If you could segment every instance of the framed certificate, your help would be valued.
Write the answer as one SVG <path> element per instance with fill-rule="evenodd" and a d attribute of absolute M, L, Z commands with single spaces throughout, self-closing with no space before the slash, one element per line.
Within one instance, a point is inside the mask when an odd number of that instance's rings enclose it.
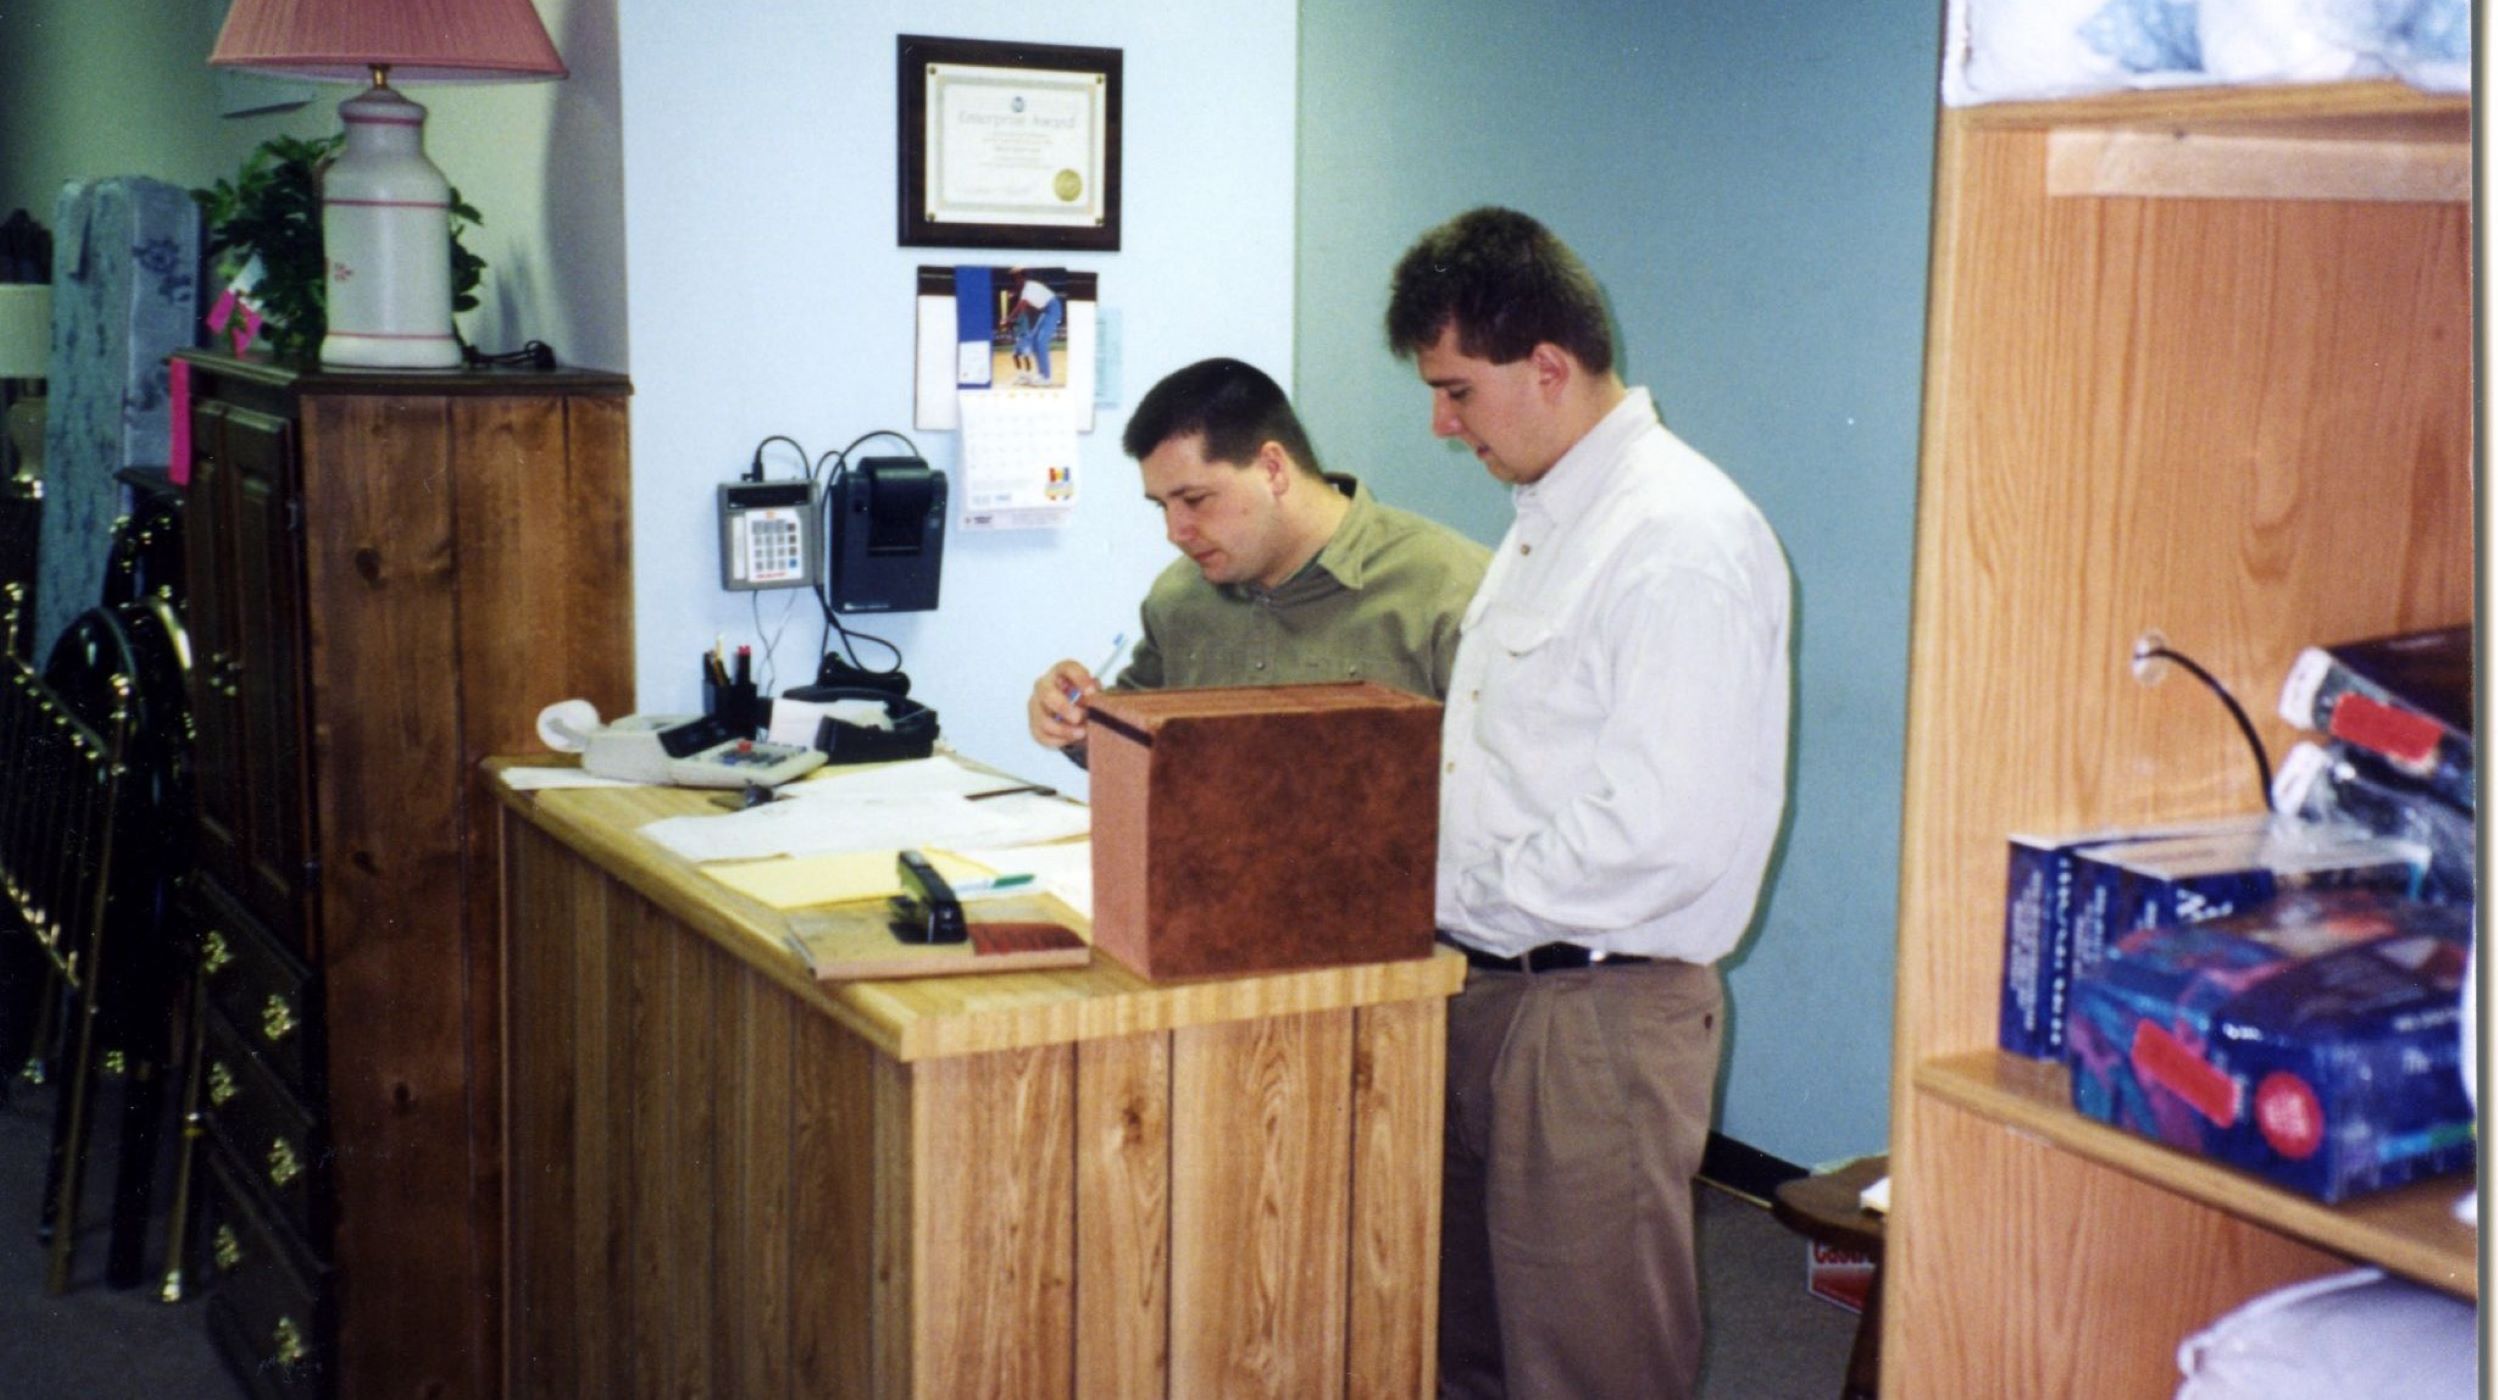
<path fill-rule="evenodd" d="M 1120 247 L 1120 116 L 1121 50 L 903 35 L 898 38 L 899 243 L 904 246 L 1013 247 L 1115 251 Z"/>

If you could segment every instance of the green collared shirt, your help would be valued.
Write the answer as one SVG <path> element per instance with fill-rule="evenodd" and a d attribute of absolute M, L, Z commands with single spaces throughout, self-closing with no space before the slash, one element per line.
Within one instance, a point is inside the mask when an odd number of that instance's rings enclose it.
<path fill-rule="evenodd" d="M 1183 557 L 1159 576 L 1142 605 L 1142 639 L 1114 688 L 1135 689 L 1277 684 L 1366 679 L 1436 700 L 1445 698 L 1462 616 L 1490 559 L 1487 548 L 1436 522 L 1381 504 L 1353 478 L 1330 473 L 1328 481 L 1351 498 L 1351 508 L 1314 561 L 1273 590 L 1253 585 L 1212 585 Z"/>

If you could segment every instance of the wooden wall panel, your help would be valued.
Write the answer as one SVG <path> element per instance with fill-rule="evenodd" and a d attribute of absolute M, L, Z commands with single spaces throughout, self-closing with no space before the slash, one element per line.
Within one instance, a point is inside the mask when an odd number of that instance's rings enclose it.
<path fill-rule="evenodd" d="M 1431 1000 L 1366 1007 L 1356 1013 L 1352 1070 L 1352 1198 L 1348 1252 L 1347 1394 L 1360 1397 L 1431 1396 L 1436 1389 L 1438 1239 L 1444 1107 L 1446 1010 Z"/>
<path fill-rule="evenodd" d="M 615 956 L 622 961 L 620 1027 L 626 1034 L 610 1051 L 627 1071 L 619 1099 L 608 1106 L 625 1124 L 617 1185 L 619 1198 L 627 1204 L 627 1273 L 616 1301 L 621 1331 L 617 1339 L 627 1369 L 614 1393 L 619 1396 L 657 1396 L 670 1394 L 677 1320 L 671 1305 L 679 1261 L 671 1248 L 682 1209 L 671 1174 L 670 1103 L 676 1084 L 674 1056 L 680 1000 L 674 995 L 679 951 L 684 944 L 646 902 L 621 901 L 611 931 Z"/>
<path fill-rule="evenodd" d="M 1167 1393 L 1170 1353 L 1171 1033 L 1163 1032 L 1084 1042 L 1076 1048 L 1076 1370 L 1089 1397 L 1161 1397 Z"/>
<path fill-rule="evenodd" d="M 772 988 L 791 1024 L 793 1109 L 791 1129 L 790 1302 L 792 1393 L 798 1396 L 898 1394 L 879 1382 L 886 1333 L 907 1323 L 907 1310 L 892 1308 L 884 1295 L 896 1273 L 907 1283 L 908 1259 L 899 1247 L 888 1253 L 878 1234 L 887 1194 L 900 1193 L 907 1209 L 909 1183 L 907 1154 L 889 1160 L 878 1152 L 888 1127 L 877 1115 L 902 1111 L 883 1106 L 891 1063 L 879 1060 L 865 1043 L 779 988 Z"/>
<path fill-rule="evenodd" d="M 872 1202 L 868 1219 L 872 1272 L 869 1289 L 871 1395 L 904 1397 L 920 1394 L 918 1331 L 944 1323 L 925 1314 L 918 1300 L 923 1236 L 917 1227 L 925 1196 L 918 1156 L 921 1141 L 912 1109 L 917 1071 L 910 1065 L 878 1057 L 871 1068 L 868 1137 L 871 1147 Z"/>
<path fill-rule="evenodd" d="M 1061 1045 L 918 1063 L 913 1068 L 911 1138 L 916 1199 L 911 1213 L 916 1267 L 909 1306 L 918 1322 L 911 1393 L 933 1398 L 990 1393 L 1042 1400 L 1073 1395 L 1075 1240 L 1075 1047 Z"/>
<path fill-rule="evenodd" d="M 666 992 L 672 1003 L 670 1065 L 665 1097 L 664 1152 L 658 1164 L 669 1202 L 665 1247 L 671 1351 L 663 1393 L 673 1396 L 701 1395 L 711 1383 L 714 1354 L 739 1321 L 721 1310 L 722 1261 L 718 1249 L 724 1221 L 734 1218 L 733 1203 L 724 1198 L 720 1169 L 724 1156 L 720 1112 L 727 1086 L 717 1040 L 727 1021 L 719 1012 L 725 986 L 723 958 L 707 944 L 671 936 L 667 939 L 674 966 Z"/>
<path fill-rule="evenodd" d="M 787 1396 L 793 1394 L 791 1347 L 791 1295 L 796 1195 L 793 1018 L 787 994 L 748 968 L 737 968 L 733 1012 L 722 1033 L 736 1045 L 736 1069 L 723 1089 L 730 1105 L 729 1156 L 724 1167 L 736 1180 L 720 1244 L 724 1288 L 737 1326 L 721 1338 L 724 1364 L 715 1393 L 733 1396 Z M 811 1180 L 809 1191 L 831 1189 Z"/>
<path fill-rule="evenodd" d="M 1183 1029 L 1173 1034 L 1173 1117 L 1171 1394 L 1269 1396 L 1314 1400 L 1344 1394 L 1353 1012 L 1341 1011 Z"/>
<path fill-rule="evenodd" d="M 529 1238 L 514 1241 L 502 1294 L 508 1301 L 505 1329 L 509 1362 L 499 1394 L 537 1398 L 576 1393 L 557 1382 L 577 1375 L 583 1364 L 571 1301 L 577 1287 L 575 1268 L 585 1120 L 576 1090 L 583 1085 L 573 1072 L 579 1000 L 572 972 L 575 929 L 595 926 L 600 886 L 535 829 L 516 824 L 506 832 L 506 869 L 535 892 L 526 905 L 513 905 L 508 986 L 515 1003 L 528 1011 L 514 1020 L 512 1066 L 526 1081 L 509 1084 L 509 1095 L 529 1110 L 513 1117 L 508 1138 L 510 1215 L 529 1224 Z"/>
<path fill-rule="evenodd" d="M 619 1315 L 630 1288 L 630 1196 L 634 1124 L 628 950 L 621 946 L 635 901 L 567 851 L 566 878 L 600 884 L 603 900 L 598 917 L 584 919 L 571 934 L 577 1031 L 571 1068 L 579 1110 L 574 1274 L 577 1298 L 602 1299 L 602 1306 L 576 1309 L 582 1367 L 567 1390 L 584 1400 L 626 1393 L 624 1322 Z M 514 1016 L 527 1013 L 516 1003 Z"/>

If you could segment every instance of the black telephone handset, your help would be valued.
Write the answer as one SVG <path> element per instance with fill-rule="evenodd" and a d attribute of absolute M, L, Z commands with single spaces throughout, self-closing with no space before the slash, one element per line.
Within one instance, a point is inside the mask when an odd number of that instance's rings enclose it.
<path fill-rule="evenodd" d="M 957 943 L 967 939 L 967 927 L 961 904 L 946 880 L 923 855 L 911 849 L 899 852 L 897 871 L 905 892 L 889 901 L 894 916 L 888 923 L 896 938 L 904 942 L 930 944 Z"/>

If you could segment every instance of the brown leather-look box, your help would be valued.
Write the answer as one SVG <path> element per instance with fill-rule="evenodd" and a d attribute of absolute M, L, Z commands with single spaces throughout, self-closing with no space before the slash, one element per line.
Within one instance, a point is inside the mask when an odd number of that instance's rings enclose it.
<path fill-rule="evenodd" d="M 1440 704 L 1370 682 L 1099 693 L 1089 710 L 1095 946 L 1150 980 L 1268 972 L 1429 956 L 1433 947 Z"/>

